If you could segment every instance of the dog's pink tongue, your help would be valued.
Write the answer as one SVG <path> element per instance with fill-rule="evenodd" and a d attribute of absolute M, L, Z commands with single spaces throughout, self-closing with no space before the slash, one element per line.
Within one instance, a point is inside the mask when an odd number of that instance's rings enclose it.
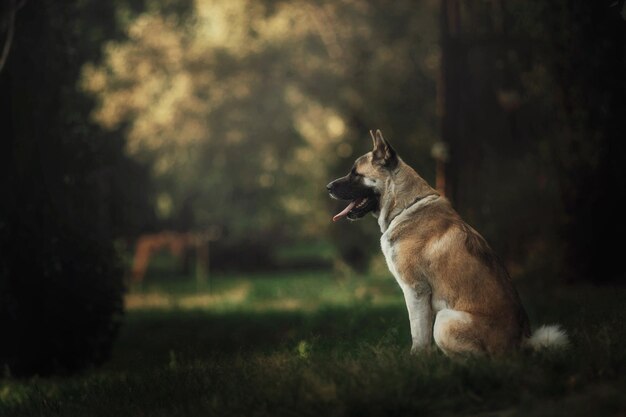
<path fill-rule="evenodd" d="M 333 222 L 335 222 L 344 217 L 347 216 L 347 215 L 351 209 L 355 206 L 356 202 L 357 201 L 352 201 L 350 204 L 339 213 L 338 213 L 332 218 Z"/>

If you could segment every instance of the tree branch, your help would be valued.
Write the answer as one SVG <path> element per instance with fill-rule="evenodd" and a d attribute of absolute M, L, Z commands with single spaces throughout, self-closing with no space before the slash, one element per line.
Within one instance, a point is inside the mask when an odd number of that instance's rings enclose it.
<path fill-rule="evenodd" d="M 14 34 L 15 26 L 15 21 L 16 13 L 19 8 L 23 7 L 27 0 L 23 0 L 18 4 L 13 0 L 9 0 L 10 2 L 7 13 L 6 22 L 7 29 L 6 30 L 6 35 L 2 51 L 0 54 L 0 72 L 2 72 L 8 58 L 9 53 L 13 38 Z"/>

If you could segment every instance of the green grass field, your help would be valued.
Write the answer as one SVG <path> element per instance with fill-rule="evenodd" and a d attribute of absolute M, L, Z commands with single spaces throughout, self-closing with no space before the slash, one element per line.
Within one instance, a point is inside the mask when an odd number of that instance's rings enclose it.
<path fill-rule="evenodd" d="M 193 282 L 157 283 L 128 294 L 126 317 L 110 361 L 104 367 L 66 378 L 0 379 L 0 416 L 304 416 L 465 415 L 488 416 L 626 416 L 626 369 L 625 290 L 587 287 L 568 287 L 550 290 L 520 289 L 533 324 L 560 322 L 567 328 L 574 346 L 565 352 L 519 353 L 507 358 L 452 361 L 437 351 L 411 357 L 408 321 L 400 290 L 390 276 L 336 278 L 326 273 L 301 273 L 278 275 L 217 277 L 199 292 Z"/>

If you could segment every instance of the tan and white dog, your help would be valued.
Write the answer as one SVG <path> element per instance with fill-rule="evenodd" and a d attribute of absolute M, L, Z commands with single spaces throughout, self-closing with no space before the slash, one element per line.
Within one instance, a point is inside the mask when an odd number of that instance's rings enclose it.
<path fill-rule="evenodd" d="M 409 315 L 413 353 L 429 347 L 433 338 L 437 346 L 447 355 L 472 354 L 480 353 L 494 355 L 514 350 L 526 344 L 532 347 L 564 346 L 568 343 L 566 334 L 557 326 L 543 326 L 531 336 L 526 312 L 504 266 L 481 235 L 461 219 L 447 199 L 443 197 L 400 158 L 379 131 L 371 132 L 374 149 L 357 159 L 349 174 L 328 184 L 327 189 L 333 198 L 350 201 L 346 208 L 334 216 L 334 222 L 344 217 L 355 221 L 370 212 L 377 218 L 382 233 L 381 245 L 388 267 L 403 291 Z"/>

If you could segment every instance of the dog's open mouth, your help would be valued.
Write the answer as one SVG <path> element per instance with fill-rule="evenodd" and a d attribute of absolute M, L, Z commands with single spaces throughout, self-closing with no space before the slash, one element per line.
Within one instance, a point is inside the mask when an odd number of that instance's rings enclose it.
<path fill-rule="evenodd" d="M 366 213 L 372 210 L 372 206 L 376 203 L 375 198 L 371 197 L 362 197 L 352 201 L 340 212 L 333 216 L 333 221 L 336 222 L 342 218 L 347 217 L 350 219 L 355 219 L 360 217 Z"/>

